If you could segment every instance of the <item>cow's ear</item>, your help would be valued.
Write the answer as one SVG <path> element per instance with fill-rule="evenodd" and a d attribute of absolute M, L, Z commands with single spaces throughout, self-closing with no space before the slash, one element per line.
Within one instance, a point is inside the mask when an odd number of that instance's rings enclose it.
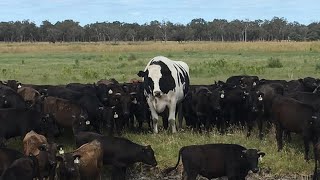
<path fill-rule="evenodd" d="M 264 157 L 265 155 L 265 153 L 260 151 L 258 153 L 259 158 L 260 157 Z"/>
<path fill-rule="evenodd" d="M 144 77 L 146 74 L 146 72 L 142 71 L 140 71 L 136 74 L 140 77 Z"/>

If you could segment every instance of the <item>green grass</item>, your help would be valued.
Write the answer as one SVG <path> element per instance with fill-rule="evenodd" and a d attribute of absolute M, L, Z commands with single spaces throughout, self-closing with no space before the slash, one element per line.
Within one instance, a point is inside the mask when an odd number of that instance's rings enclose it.
<path fill-rule="evenodd" d="M 100 44 L 88 44 L 84 43 L 48 45 L 38 44 L 0 44 L 0 80 L 15 79 L 23 83 L 46 84 L 64 84 L 72 82 L 91 83 L 101 79 L 115 78 L 122 83 L 132 78 L 139 78 L 135 75 L 139 70 L 143 70 L 148 61 L 155 56 L 162 55 L 167 56 L 174 60 L 183 60 L 190 66 L 191 84 L 208 84 L 218 80 L 226 80 L 229 76 L 242 74 L 255 75 L 261 78 L 290 80 L 310 76 L 320 78 L 319 66 L 320 60 L 320 43 L 259 43 L 195 43 L 185 44 L 164 44 L 138 43 L 134 45 L 121 44 L 116 46 Z M 149 144 L 154 148 L 160 169 L 176 163 L 178 150 L 183 146 L 193 144 L 215 143 L 220 142 L 241 144 L 249 148 L 258 148 L 267 154 L 261 164 L 262 169 L 271 169 L 271 173 L 279 175 L 296 173 L 303 174 L 310 174 L 313 169 L 313 159 L 307 164 L 303 159 L 303 144 L 299 135 L 295 136 L 291 144 L 286 143 L 283 152 L 277 152 L 274 132 L 268 134 L 265 140 L 260 141 L 255 133 L 249 138 L 245 137 L 245 132 L 238 130 L 233 134 L 221 136 L 214 132 L 208 135 L 193 133 L 188 131 L 179 133 L 174 135 L 164 132 L 156 135 L 152 134 L 138 134 L 126 133 L 124 136 L 134 141 L 145 145 Z M 269 68 L 270 59 L 279 59 L 283 67 Z M 21 149 L 20 140 L 12 140 L 9 146 Z M 73 142 L 70 138 L 68 149 L 72 149 Z M 62 137 L 59 142 L 66 142 Z"/>

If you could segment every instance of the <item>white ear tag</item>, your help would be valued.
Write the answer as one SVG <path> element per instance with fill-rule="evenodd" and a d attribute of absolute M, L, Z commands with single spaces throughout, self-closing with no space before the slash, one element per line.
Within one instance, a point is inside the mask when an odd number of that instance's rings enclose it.
<path fill-rule="evenodd" d="M 256 82 L 253 82 L 253 86 L 256 86 Z"/>
<path fill-rule="evenodd" d="M 260 101 L 264 100 L 263 99 L 261 95 L 258 97 L 259 102 Z"/>
<path fill-rule="evenodd" d="M 261 163 L 263 159 L 261 155 L 260 155 L 258 159 Z"/>
<path fill-rule="evenodd" d="M 19 84 L 18 87 L 19 88 L 23 87 Z"/>
<path fill-rule="evenodd" d="M 64 152 L 63 148 L 61 148 L 60 147 L 59 152 L 60 155 L 64 154 Z"/>
<path fill-rule="evenodd" d="M 118 117 L 118 115 L 115 111 L 114 116 L 114 118 L 117 119 Z"/>
<path fill-rule="evenodd" d="M 113 118 L 117 119 L 119 117 L 117 113 L 118 112 L 114 112 Z"/>
<path fill-rule="evenodd" d="M 90 121 L 88 120 L 84 123 L 86 123 L 86 125 L 90 125 Z"/>
<path fill-rule="evenodd" d="M 75 164 L 79 164 L 80 162 L 79 158 L 77 156 L 74 161 Z"/>
<path fill-rule="evenodd" d="M 224 98 L 224 94 L 221 94 L 220 97 L 223 98 Z"/>
<path fill-rule="evenodd" d="M 108 94 L 113 94 L 113 90 L 112 92 L 111 88 L 108 92 Z"/>
<path fill-rule="evenodd" d="M 133 101 L 132 102 L 132 103 L 137 104 L 138 103 L 135 97 Z"/>

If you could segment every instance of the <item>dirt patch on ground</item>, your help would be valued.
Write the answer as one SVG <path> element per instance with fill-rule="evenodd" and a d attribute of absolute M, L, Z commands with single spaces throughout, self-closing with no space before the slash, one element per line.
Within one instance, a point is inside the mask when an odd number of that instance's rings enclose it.
<path fill-rule="evenodd" d="M 181 180 L 182 178 L 182 172 L 183 168 L 181 165 L 174 171 L 166 175 L 163 174 L 159 168 L 152 168 L 147 166 L 139 165 L 135 166 L 135 167 L 128 169 L 128 172 L 127 172 L 129 180 Z M 312 180 L 312 175 L 308 176 L 296 174 L 286 175 L 281 176 L 271 175 L 268 170 L 261 170 L 260 172 L 255 174 L 249 172 L 248 176 L 245 178 L 248 180 Z M 206 178 L 198 176 L 197 180 L 207 180 Z M 224 180 L 228 178 L 226 178 L 217 178 L 217 180 Z"/>

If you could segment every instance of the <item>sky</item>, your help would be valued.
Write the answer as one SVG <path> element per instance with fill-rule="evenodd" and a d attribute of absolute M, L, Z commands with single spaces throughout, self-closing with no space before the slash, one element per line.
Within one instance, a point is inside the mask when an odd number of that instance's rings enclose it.
<path fill-rule="evenodd" d="M 122 22 L 144 24 L 154 20 L 163 21 L 169 21 L 175 23 L 187 24 L 193 19 L 198 18 L 202 18 L 207 21 L 211 21 L 214 19 L 225 19 L 229 21 L 236 19 L 243 20 L 250 20 L 263 19 L 271 20 L 274 16 L 286 18 L 290 22 L 296 21 L 302 24 L 308 24 L 320 21 L 320 0 L 0 0 L 0 21 L 6 21 L 29 20 L 39 25 L 45 20 L 49 20 L 52 23 L 69 19 L 79 22 L 82 26 L 87 24 L 106 21 L 109 22 L 118 21 Z"/>

